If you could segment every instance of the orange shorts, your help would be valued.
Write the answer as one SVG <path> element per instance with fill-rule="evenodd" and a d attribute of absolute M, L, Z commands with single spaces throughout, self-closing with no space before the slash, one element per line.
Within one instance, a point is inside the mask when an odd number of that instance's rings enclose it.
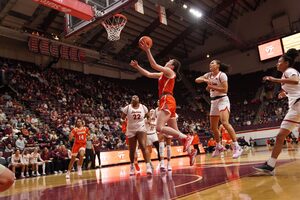
<path fill-rule="evenodd" d="M 84 152 L 86 148 L 86 144 L 74 143 L 73 147 L 72 148 L 72 155 L 77 155 L 80 150 L 84 150 Z"/>
<path fill-rule="evenodd" d="M 175 98 L 171 95 L 165 95 L 161 97 L 159 101 L 159 110 L 163 110 L 167 111 L 171 114 L 171 118 L 175 118 L 176 116 L 176 102 Z"/>

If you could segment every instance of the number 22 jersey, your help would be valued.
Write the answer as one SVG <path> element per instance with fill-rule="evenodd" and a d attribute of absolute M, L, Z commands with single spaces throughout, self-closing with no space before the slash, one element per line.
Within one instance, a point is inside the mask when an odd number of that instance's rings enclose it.
<path fill-rule="evenodd" d="M 129 105 L 128 105 L 122 109 L 122 112 L 125 113 L 128 121 L 127 124 L 127 132 L 132 132 L 141 131 L 146 132 L 145 122 L 144 120 L 145 116 L 148 112 L 148 111 L 147 107 L 141 104 L 140 103 L 138 108 L 133 108 L 131 104 Z"/>

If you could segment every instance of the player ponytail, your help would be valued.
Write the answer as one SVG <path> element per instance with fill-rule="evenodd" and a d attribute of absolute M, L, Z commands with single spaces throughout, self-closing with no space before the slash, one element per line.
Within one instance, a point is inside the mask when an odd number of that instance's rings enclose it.
<path fill-rule="evenodd" d="M 178 59 L 173 59 L 174 72 L 176 73 L 176 81 L 181 81 L 182 77 L 180 70 L 181 69 L 181 65 L 180 61 L 176 60 Z"/>
<path fill-rule="evenodd" d="M 284 55 L 282 55 L 283 60 L 289 63 L 289 67 L 294 67 L 296 56 L 297 58 L 299 54 L 298 52 L 295 48 L 291 48 L 293 49 L 289 49 Z"/>
<path fill-rule="evenodd" d="M 219 70 L 226 73 L 226 71 L 227 73 L 229 69 L 229 65 L 226 64 L 221 62 L 220 60 L 215 60 L 216 62 L 219 66 Z"/>

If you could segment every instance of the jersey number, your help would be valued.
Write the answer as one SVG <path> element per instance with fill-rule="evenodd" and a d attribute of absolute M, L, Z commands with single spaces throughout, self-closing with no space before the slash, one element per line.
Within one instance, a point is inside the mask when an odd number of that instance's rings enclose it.
<path fill-rule="evenodd" d="M 78 139 L 80 140 L 84 140 L 84 135 L 79 135 Z"/>
<path fill-rule="evenodd" d="M 139 114 L 133 114 L 133 119 L 136 120 L 140 120 L 141 119 L 141 115 Z"/>

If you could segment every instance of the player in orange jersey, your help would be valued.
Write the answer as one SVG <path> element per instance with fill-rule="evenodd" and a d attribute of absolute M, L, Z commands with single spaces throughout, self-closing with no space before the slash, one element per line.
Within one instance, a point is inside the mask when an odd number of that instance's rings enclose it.
<path fill-rule="evenodd" d="M 149 45 L 142 41 L 139 45 L 141 49 L 145 51 L 148 59 L 152 68 L 159 73 L 152 73 L 146 70 L 140 66 L 136 60 L 132 60 L 130 64 L 133 68 L 137 69 L 141 74 L 149 78 L 158 79 L 159 91 L 158 95 L 159 97 L 159 110 L 157 118 L 156 130 L 161 134 L 171 135 L 176 138 L 182 139 L 184 144 L 184 151 L 188 151 L 192 164 L 194 163 L 197 152 L 196 150 L 191 150 L 190 147 L 193 137 L 190 135 L 187 136 L 179 131 L 176 119 L 176 101 L 173 95 L 173 90 L 174 90 L 176 75 L 180 76 L 179 72 L 181 64 L 178 60 L 174 59 L 169 60 L 164 66 L 158 65 L 152 55 Z M 167 122 L 168 126 L 165 125 Z"/>
<path fill-rule="evenodd" d="M 219 126 L 219 132 L 221 133 L 222 141 L 222 145 L 227 149 L 229 149 L 231 145 L 232 141 L 232 140 L 228 132 L 224 127 L 222 124 Z"/>
<path fill-rule="evenodd" d="M 78 118 L 76 121 L 76 126 L 71 132 L 69 136 L 69 139 L 70 141 L 75 137 L 74 143 L 72 149 L 72 155 L 71 160 L 69 164 L 68 169 L 66 176 L 67 179 L 69 179 L 71 170 L 72 169 L 78 153 L 79 153 L 80 158 L 79 156 L 78 167 L 78 175 L 81 176 L 82 174 L 82 170 L 83 158 L 85 153 L 87 137 L 89 134 L 89 129 L 83 125 L 83 124 L 82 120 Z"/>

